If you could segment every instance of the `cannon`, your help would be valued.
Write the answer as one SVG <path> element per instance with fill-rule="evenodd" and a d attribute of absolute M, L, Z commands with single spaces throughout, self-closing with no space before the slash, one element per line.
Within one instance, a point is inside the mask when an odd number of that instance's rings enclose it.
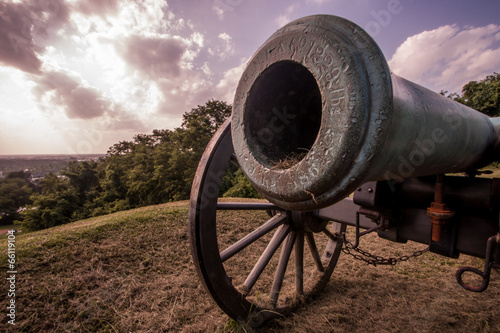
<path fill-rule="evenodd" d="M 201 160 L 192 185 L 189 217 L 192 255 L 198 274 L 206 289 L 221 309 L 234 319 L 257 326 L 270 319 L 288 313 L 322 290 L 330 278 L 341 253 L 356 251 L 363 236 L 371 232 L 395 242 L 414 241 L 428 246 L 413 257 L 428 251 L 452 258 L 465 254 L 485 259 L 484 269 L 463 266 L 456 273 L 457 282 L 469 291 L 479 292 L 487 289 L 491 269 L 499 267 L 499 241 L 500 180 L 477 177 L 479 169 L 500 158 L 500 119 L 489 117 L 391 73 L 382 52 L 372 38 L 356 24 L 336 16 L 318 15 L 299 19 L 278 30 L 259 49 L 248 63 L 236 90 L 231 118 L 224 123 L 209 143 Z M 232 163 L 239 166 L 251 184 L 267 202 L 218 202 L 219 190 L 226 167 Z M 260 215 L 262 222 L 251 216 L 241 223 L 241 235 L 223 225 L 224 214 L 233 209 Z M 478 285 L 467 284 L 462 277 L 465 272 L 477 274 L 482 282 Z M 365 260 L 374 264 L 394 264 L 398 259 L 385 260 L 373 257 Z M 354 242 L 346 238 L 346 227 L 354 227 Z M 231 267 L 233 262 L 248 262 L 244 269 Z"/>

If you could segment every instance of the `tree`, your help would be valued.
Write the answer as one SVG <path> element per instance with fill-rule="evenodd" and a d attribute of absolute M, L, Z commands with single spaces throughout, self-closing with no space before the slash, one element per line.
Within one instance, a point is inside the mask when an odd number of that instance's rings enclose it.
<path fill-rule="evenodd" d="M 101 215 L 127 209 L 130 207 L 126 200 L 126 195 L 128 191 L 127 178 L 127 171 L 130 167 L 131 163 L 133 142 L 127 141 L 122 141 L 109 148 L 105 158 L 101 163 L 104 171 L 100 183 L 102 190 L 101 195 L 95 199 L 95 207 L 93 215 Z"/>
<path fill-rule="evenodd" d="M 78 209 L 74 213 L 74 218 L 85 218 L 91 216 L 94 208 L 94 200 L 99 196 L 102 191 L 100 181 L 104 172 L 102 163 L 98 161 L 89 161 L 84 161 L 80 162 L 74 161 L 69 162 L 67 167 L 60 173 L 67 178 L 70 186 L 74 188 L 78 197 L 76 204 L 78 205 Z"/>
<path fill-rule="evenodd" d="M 19 219 L 19 209 L 31 203 L 30 197 L 35 190 L 35 186 L 29 181 L 30 175 L 29 173 L 22 171 L 9 173 L 5 179 L 0 180 L 0 224 L 11 224 L 14 220 Z"/>
<path fill-rule="evenodd" d="M 78 191 L 72 186 L 67 178 L 57 176 L 49 172 L 40 182 L 41 193 L 35 193 L 30 197 L 33 202 L 33 206 L 28 206 L 26 210 L 22 212 L 24 218 L 19 223 L 24 230 L 31 231 L 43 229 L 67 223 L 74 220 L 73 215 L 75 211 L 79 208 L 78 201 Z"/>
<path fill-rule="evenodd" d="M 254 198 L 262 198 L 258 193 L 252 186 L 247 178 L 246 178 L 241 169 L 238 169 L 235 173 L 231 183 L 233 185 L 222 195 L 225 197 L 233 197 Z"/>
<path fill-rule="evenodd" d="M 81 218 L 100 215 L 126 209 L 172 201 L 189 199 L 192 182 L 199 162 L 207 144 L 218 128 L 231 115 L 231 106 L 222 101 L 210 100 L 204 106 L 199 106 L 184 114 L 182 125 L 174 130 L 154 130 L 152 134 L 137 134 L 132 141 L 122 141 L 109 148 L 105 158 L 98 161 L 70 162 L 60 178 L 50 173 L 41 182 L 41 193 L 30 196 L 33 203 L 23 214 L 25 220 L 21 222 L 25 230 L 36 230 L 69 222 Z M 221 194 L 241 181 L 242 174 L 235 177 L 236 167 L 229 167 L 221 188 Z M 239 189 L 232 191 L 243 195 L 251 190 L 242 183 Z"/>
<path fill-rule="evenodd" d="M 156 186 L 155 185 L 154 172 L 155 168 L 154 157 L 154 150 L 156 143 L 154 136 L 140 134 L 134 138 L 134 144 L 132 147 L 132 155 L 130 161 L 129 168 L 127 172 L 127 191 L 126 196 L 127 200 L 132 207 L 144 206 L 156 203 L 154 199 Z"/>
<path fill-rule="evenodd" d="M 183 115 L 183 121 L 182 126 L 169 133 L 168 139 L 159 144 L 155 152 L 156 156 L 155 164 L 157 169 L 156 176 L 159 188 L 164 190 L 164 197 L 169 201 L 175 201 L 188 199 L 190 194 L 191 186 L 198 164 L 205 149 L 209 141 L 216 131 L 231 114 L 231 106 L 222 101 L 210 100 L 204 105 L 193 109 Z"/>
<path fill-rule="evenodd" d="M 476 81 L 471 81 L 463 87 L 461 96 L 455 93 L 451 94 L 448 94 L 448 97 L 483 113 L 489 116 L 500 116 L 500 74 L 495 72 L 493 75 L 489 75 L 484 79 L 478 82 Z M 441 94 L 446 95 L 448 92 L 442 90 Z"/>

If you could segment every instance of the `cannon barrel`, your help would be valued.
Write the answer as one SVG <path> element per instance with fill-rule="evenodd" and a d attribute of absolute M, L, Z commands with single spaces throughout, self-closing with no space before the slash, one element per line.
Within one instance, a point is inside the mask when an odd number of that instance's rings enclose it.
<path fill-rule="evenodd" d="M 258 192 L 274 204 L 286 209 L 306 211 L 328 206 L 343 199 L 366 181 L 405 178 L 473 170 L 497 159 L 499 147 L 500 119 L 492 118 L 391 73 L 383 54 L 373 39 L 356 24 L 336 16 L 318 15 L 303 18 L 290 23 L 273 34 L 259 49 L 249 62 L 240 80 L 235 96 L 231 123 L 234 152 L 241 168 Z"/>

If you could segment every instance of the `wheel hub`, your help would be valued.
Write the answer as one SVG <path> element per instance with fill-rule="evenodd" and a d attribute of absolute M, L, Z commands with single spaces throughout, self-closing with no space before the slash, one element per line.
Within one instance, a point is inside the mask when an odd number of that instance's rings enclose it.
<path fill-rule="evenodd" d="M 296 211 L 292 211 L 291 214 L 292 218 L 291 219 L 292 226 L 298 230 L 302 230 L 308 232 L 318 233 L 325 229 L 328 223 L 328 220 L 319 219 L 317 211 L 302 212 Z"/>

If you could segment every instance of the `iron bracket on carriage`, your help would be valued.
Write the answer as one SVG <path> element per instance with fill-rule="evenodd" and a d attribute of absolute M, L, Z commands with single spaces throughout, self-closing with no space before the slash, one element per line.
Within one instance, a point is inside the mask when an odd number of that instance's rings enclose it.
<path fill-rule="evenodd" d="M 296 20 L 277 31 L 263 44 L 248 63 L 236 90 L 231 119 L 225 122 L 209 143 L 199 165 L 192 188 L 190 207 L 191 249 L 197 271 L 206 289 L 223 311 L 233 318 L 256 326 L 271 318 L 288 313 L 326 285 L 342 252 L 368 258 L 364 261 L 375 264 L 393 264 L 430 251 L 453 259 L 465 254 L 485 259 L 484 268 L 463 267 L 456 272 L 457 283 L 470 291 L 484 291 L 488 286 L 491 269 L 500 267 L 499 244 L 500 179 L 476 178 L 479 169 L 500 158 L 500 118 L 492 118 L 391 73 L 382 52 L 372 38 L 356 24 L 336 16 L 318 15 Z M 254 187 L 268 202 L 218 202 L 219 187 L 228 163 L 236 163 Z M 411 241 L 424 244 L 426 248 L 408 256 L 387 259 L 379 258 L 361 250 L 364 235 L 374 232 L 383 238 L 396 242 Z M 228 210 L 261 211 L 262 222 L 241 223 L 242 235 L 227 234 L 223 213 Z M 462 279 L 466 272 L 479 275 L 480 285 L 469 285 Z M 354 227 L 354 243 L 347 239 L 346 227 Z M 246 269 L 234 264 L 243 261 L 250 263 Z"/>

